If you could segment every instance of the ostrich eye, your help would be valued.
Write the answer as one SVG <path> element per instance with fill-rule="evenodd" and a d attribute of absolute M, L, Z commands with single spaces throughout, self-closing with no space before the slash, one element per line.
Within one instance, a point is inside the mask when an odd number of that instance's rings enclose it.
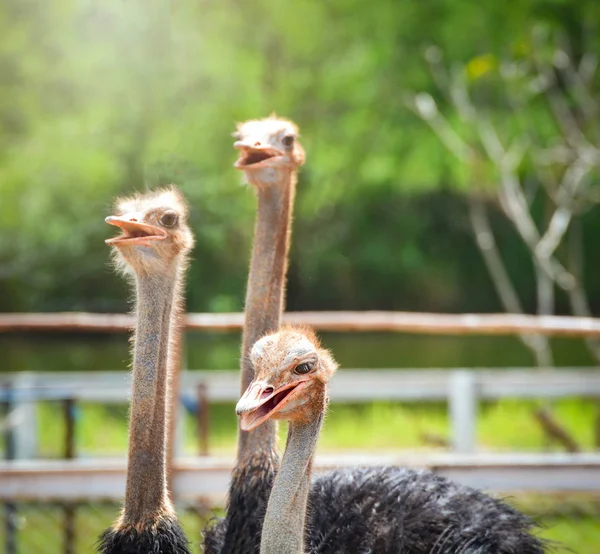
<path fill-rule="evenodd" d="M 172 211 L 168 211 L 162 215 L 160 219 L 160 222 L 163 226 L 168 227 L 172 227 L 177 223 L 178 219 L 178 215 L 176 212 Z"/>
<path fill-rule="evenodd" d="M 304 362 L 306 363 L 299 364 L 294 370 L 295 373 L 301 375 L 309 373 L 313 368 L 314 367 L 314 363 Z"/>
<path fill-rule="evenodd" d="M 282 139 L 282 143 L 284 147 L 289 148 L 293 146 L 295 138 L 293 135 L 285 135 Z"/>

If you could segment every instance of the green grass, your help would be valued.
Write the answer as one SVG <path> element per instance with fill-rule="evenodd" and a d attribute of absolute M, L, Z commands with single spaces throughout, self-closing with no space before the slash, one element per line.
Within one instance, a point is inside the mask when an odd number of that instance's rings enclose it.
<path fill-rule="evenodd" d="M 17 554 L 64 554 L 64 537 L 63 533 L 64 511 L 61 506 L 44 504 L 23 504 L 18 506 L 18 517 Z M 544 538 L 561 543 L 577 554 L 597 554 L 600 546 L 600 527 L 597 517 L 590 515 L 566 516 L 550 515 L 540 519 L 543 528 L 539 535 Z M 75 553 L 80 554 L 90 554 L 94 552 L 94 544 L 100 532 L 109 526 L 117 516 L 120 507 L 110 504 L 86 504 L 77 506 L 75 524 Z M 194 553 L 200 553 L 200 534 L 206 522 L 206 518 L 191 510 L 179 510 L 181 522 L 192 544 Z M 0 554 L 5 543 L 4 527 L 0 527 Z M 567 552 L 563 547 L 555 552 Z"/>
<path fill-rule="evenodd" d="M 424 435 L 448 439 L 449 429 L 446 406 L 442 403 L 408 404 L 378 402 L 369 404 L 344 405 L 332 404 L 327 416 L 319 445 L 320 451 L 357 450 L 373 451 L 441 448 L 424 443 Z M 538 404 L 532 401 L 503 401 L 481 404 L 477 428 L 478 449 L 492 451 L 537 451 L 560 450 L 556 445 L 549 444 L 532 414 Z M 561 543 L 577 554 L 597 554 L 600 550 L 600 501 L 595 499 L 592 508 L 580 500 L 567 501 L 563 498 L 549 508 L 547 496 L 541 495 L 532 500 L 519 497 L 514 500 L 530 514 L 543 515 L 538 519 L 544 526 L 541 536 Z M 128 412 L 126 406 L 102 406 L 95 404 L 83 404 L 79 406 L 77 425 L 77 452 L 83 456 L 124 456 L 127 450 L 127 426 Z M 60 507 L 39 506 L 24 506 L 20 513 L 20 553 L 59 554 L 62 539 L 60 523 L 62 515 Z M 584 450 L 592 450 L 594 446 L 593 424 L 598 408 L 594 402 L 576 399 L 564 399 L 553 403 L 553 414 L 571 433 Z M 63 450 L 64 425 L 60 405 L 53 403 L 38 404 L 38 420 L 41 455 L 45 457 L 60 457 Z M 79 508 L 77 518 L 77 553 L 93 552 L 92 544 L 99 532 L 111 523 L 119 510 L 114 506 L 94 505 Z M 232 404 L 215 404 L 210 407 L 210 449 L 213 454 L 233 455 L 236 439 L 236 420 Z M 195 455 L 198 450 L 194 419 L 186 414 L 185 454 Z M 197 516 L 188 512 L 182 518 L 187 531 L 198 546 L 198 532 L 202 525 Z M 286 430 L 283 424 L 279 432 L 284 438 Z M 4 543 L 0 530 L 0 554 Z"/>
<path fill-rule="evenodd" d="M 17 554 L 64 554 L 64 547 L 65 543 L 64 532 L 65 513 L 63 506 L 55 504 L 20 504 L 17 510 Z M 119 512 L 119 505 L 105 504 L 81 504 L 76 506 L 74 523 L 75 535 L 75 554 L 91 554 L 95 552 L 94 545 L 100 533 L 112 524 Z M 194 552 L 199 552 L 200 533 L 207 520 L 188 510 L 180 513 L 180 519 L 188 536 L 195 547 Z M 3 525 L 0 529 L 0 553 L 4 553 L 5 535 L 5 530 Z"/>
<path fill-rule="evenodd" d="M 368 404 L 333 404 L 329 409 L 319 444 L 320 451 L 356 450 L 358 445 L 363 450 L 431 449 L 431 444 L 424 443 L 424 436 L 435 436 L 446 440 L 450 432 L 446 406 L 442 403 L 410 404 L 376 402 Z M 481 405 L 477 426 L 478 447 L 482 450 L 499 451 L 537 451 L 560 450 L 560 446 L 549 444 L 533 414 L 538 404 L 532 401 L 504 400 Z M 128 412 L 125 406 L 106 406 L 95 404 L 81 404 L 78 408 L 77 431 L 77 450 L 81 455 L 90 456 L 100 455 L 119 456 L 127 452 L 127 428 Z M 553 403 L 553 415 L 572 435 L 584 450 L 594 450 L 593 424 L 598 408 L 592 400 L 564 399 Z M 38 410 L 40 452 L 43 457 L 60 457 L 63 450 L 64 424 L 59 404 L 54 403 L 39 403 Z M 209 440 L 211 452 L 217 454 L 234 452 L 236 437 L 236 419 L 232 404 L 215 404 L 210 407 L 210 427 Z M 194 455 L 198 450 L 194 418 L 187 413 L 185 449 L 187 454 Z M 282 436 L 286 429 L 282 425 Z"/>
<path fill-rule="evenodd" d="M 600 550 L 600 522 L 598 517 L 590 516 L 577 519 L 555 517 L 542 520 L 543 524 L 546 528 L 541 535 L 545 538 L 567 547 L 573 552 L 577 554 L 597 554 Z"/>

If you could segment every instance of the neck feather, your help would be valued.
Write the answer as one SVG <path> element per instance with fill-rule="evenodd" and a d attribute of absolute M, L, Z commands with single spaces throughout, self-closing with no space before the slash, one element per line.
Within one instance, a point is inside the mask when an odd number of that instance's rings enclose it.
<path fill-rule="evenodd" d="M 304 540 L 307 502 L 310 486 L 312 463 L 323 419 L 323 411 L 318 418 L 307 423 L 298 423 L 290 422 L 286 448 L 280 469 L 276 477 L 271 493 L 263 526 L 260 554 L 304 554 Z"/>
<path fill-rule="evenodd" d="M 178 286 L 179 268 L 172 273 L 153 275 L 140 275 L 136 277 L 136 327 L 133 351 L 133 388 L 131 404 L 127 479 L 125 503 L 122 519 L 124 523 L 136 523 L 151 515 L 172 511 L 167 491 L 166 474 L 166 451 L 168 396 L 168 364 L 170 331 Z"/>
<path fill-rule="evenodd" d="M 241 393 L 245 391 L 254 376 L 253 369 L 249 360 L 250 351 L 254 343 L 265 334 L 279 328 L 284 305 L 285 284 L 290 237 L 290 226 L 296 183 L 296 171 L 285 170 L 276 183 L 265 186 L 257 186 L 258 206 L 245 309 L 245 323 L 242 344 Z M 276 423 L 268 421 L 255 430 L 248 432 L 239 430 L 238 461 L 255 453 L 257 449 L 273 450 L 276 442 Z"/>

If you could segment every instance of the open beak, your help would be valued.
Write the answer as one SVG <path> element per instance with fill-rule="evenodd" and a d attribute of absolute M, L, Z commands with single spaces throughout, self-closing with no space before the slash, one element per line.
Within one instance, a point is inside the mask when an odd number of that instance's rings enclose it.
<path fill-rule="evenodd" d="M 113 245 L 132 244 L 149 246 L 154 241 L 163 240 L 167 237 L 167 233 L 159 227 L 136 221 L 128 217 L 114 216 L 110 216 L 105 219 L 106 223 L 119 227 L 124 232 L 120 235 L 106 240 L 106 244 Z"/>
<path fill-rule="evenodd" d="M 309 379 L 298 381 L 285 385 L 276 390 L 271 386 L 264 382 L 252 382 L 239 401 L 236 406 L 236 412 L 240 418 L 240 425 L 242 430 L 247 431 L 254 429 L 268 419 L 278 412 L 286 405 L 302 390 L 307 386 Z"/>
<path fill-rule="evenodd" d="M 275 157 L 283 156 L 284 152 L 276 148 L 269 146 L 264 146 L 257 143 L 252 144 L 252 141 L 236 141 L 233 146 L 240 151 L 239 157 L 234 164 L 234 167 L 241 170 L 259 168 L 267 166 L 267 161 Z"/>

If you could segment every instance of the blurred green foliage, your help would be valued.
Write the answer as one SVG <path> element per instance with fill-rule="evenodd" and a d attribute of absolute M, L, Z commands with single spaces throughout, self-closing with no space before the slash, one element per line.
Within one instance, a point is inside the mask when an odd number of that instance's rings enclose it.
<path fill-rule="evenodd" d="M 291 309 L 334 308 L 493 310 L 500 309 L 471 236 L 461 183 L 454 162 L 427 127 L 404 104 L 406 91 L 438 92 L 422 55 L 428 45 L 437 44 L 449 59 L 466 63 L 471 78 L 476 79 L 493 70 L 499 56 L 526 50 L 528 32 L 539 20 L 564 31 L 578 52 L 599 49 L 600 4 L 595 0 L 522 0 L 518 2 L 474 2 L 463 0 L 420 2 L 333 0 L 300 0 L 296 2 L 221 0 L 104 0 L 2 0 L 0 14 L 0 311 L 76 310 L 117 311 L 125 309 L 125 285 L 107 267 L 108 251 L 102 240 L 112 233 L 103 222 L 115 195 L 171 182 L 178 183 L 190 200 L 197 242 L 188 290 L 188 307 L 193 311 L 242 309 L 254 213 L 254 198 L 232 166 L 231 132 L 236 121 L 278 113 L 299 123 L 309 159 L 300 179 L 295 221 L 288 304 Z M 501 245 L 525 299 L 534 296 L 527 253 L 498 217 Z M 591 213 L 586 229 L 591 241 L 600 231 Z"/>

